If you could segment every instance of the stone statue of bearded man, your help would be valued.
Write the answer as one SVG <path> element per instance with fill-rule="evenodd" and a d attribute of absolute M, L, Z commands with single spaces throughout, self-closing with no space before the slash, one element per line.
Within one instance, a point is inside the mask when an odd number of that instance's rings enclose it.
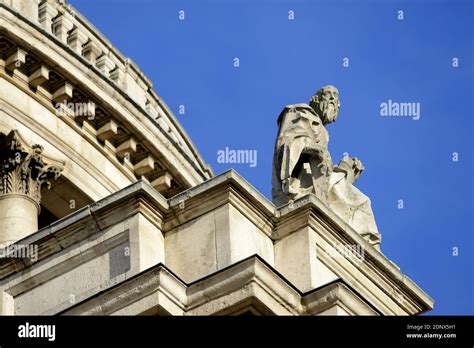
<path fill-rule="evenodd" d="M 370 199 L 366 196 L 353 185 L 364 169 L 361 162 L 356 158 L 343 157 L 338 166 L 333 165 L 328 148 L 329 135 L 325 126 L 333 122 L 337 119 L 340 106 L 339 91 L 333 86 L 324 86 L 311 99 L 309 104 L 301 104 L 287 105 L 278 117 L 278 133 L 276 141 L 273 162 L 272 194 L 273 202 L 278 206 L 283 205 L 309 194 L 314 194 L 324 203 L 378 249 L 380 242 L 380 238 L 370 204 Z"/>

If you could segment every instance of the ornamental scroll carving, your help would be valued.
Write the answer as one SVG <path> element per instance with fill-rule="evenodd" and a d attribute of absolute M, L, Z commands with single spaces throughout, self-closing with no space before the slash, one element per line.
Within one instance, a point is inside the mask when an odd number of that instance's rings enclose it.
<path fill-rule="evenodd" d="M 43 154 L 43 146 L 36 144 L 29 147 L 16 130 L 12 130 L 8 135 L 0 134 L 0 195 L 15 194 L 25 195 L 32 198 L 40 205 L 41 199 L 41 190 L 44 188 L 50 189 L 50 180 L 54 180 L 59 177 L 64 167 L 64 163 L 50 159 Z"/>

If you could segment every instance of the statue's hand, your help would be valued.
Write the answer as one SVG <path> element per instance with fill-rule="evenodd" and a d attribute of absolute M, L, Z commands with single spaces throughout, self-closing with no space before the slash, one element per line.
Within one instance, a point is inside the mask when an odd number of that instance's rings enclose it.
<path fill-rule="evenodd" d="M 362 162 L 356 157 L 344 157 L 333 171 L 345 173 L 346 180 L 352 184 L 359 178 L 361 174 L 364 169 Z"/>
<path fill-rule="evenodd" d="M 362 163 L 357 157 L 353 157 L 354 162 L 353 167 L 353 171 L 361 173 L 364 169 L 364 167 Z"/>

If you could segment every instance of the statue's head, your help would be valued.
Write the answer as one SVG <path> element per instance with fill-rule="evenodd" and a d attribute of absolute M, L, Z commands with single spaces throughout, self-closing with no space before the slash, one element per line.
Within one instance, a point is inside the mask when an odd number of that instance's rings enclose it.
<path fill-rule="evenodd" d="M 340 106 L 339 93 L 337 88 L 331 85 L 329 85 L 321 88 L 311 99 L 309 104 L 311 107 L 318 115 L 321 119 L 324 125 L 334 122 L 337 118 Z"/>

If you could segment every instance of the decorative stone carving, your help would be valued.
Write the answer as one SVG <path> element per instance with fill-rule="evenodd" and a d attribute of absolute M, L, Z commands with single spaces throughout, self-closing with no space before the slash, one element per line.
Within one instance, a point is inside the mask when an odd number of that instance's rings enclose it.
<path fill-rule="evenodd" d="M 69 46 L 73 49 L 79 54 L 81 54 L 83 45 L 88 41 L 88 37 L 87 36 L 84 32 L 77 27 L 70 32 L 68 39 L 68 42 Z"/>
<path fill-rule="evenodd" d="M 339 91 L 333 86 L 324 86 L 311 99 L 309 104 L 301 104 L 289 105 L 284 108 L 278 119 L 278 129 L 273 161 L 272 195 L 273 201 L 277 206 L 285 204 L 309 194 L 314 194 L 334 211 L 345 221 L 377 248 L 380 243 L 380 238 L 371 207 L 370 199 L 366 196 L 353 185 L 360 176 L 364 168 L 360 160 L 356 158 L 343 157 L 338 166 L 334 166 L 328 149 L 329 134 L 325 127 L 337 119 L 340 106 Z"/>
<path fill-rule="evenodd" d="M 40 204 L 41 198 L 41 189 L 44 187 L 50 188 L 50 179 L 57 179 L 61 172 L 64 164 L 47 158 L 43 154 L 43 147 L 37 144 L 30 147 L 23 141 L 17 131 L 13 130 L 6 136 L 0 134 L 0 196 L 10 194 L 18 194 L 27 196 L 31 198 L 38 204 Z"/>
<path fill-rule="evenodd" d="M 273 164 L 273 187 L 272 194 L 275 204 L 281 205 L 310 193 L 314 193 L 326 203 L 329 186 L 329 177 L 333 169 L 332 161 L 328 148 L 329 135 L 324 125 L 332 122 L 337 118 L 339 106 L 337 91 L 334 87 L 329 86 L 321 89 L 312 99 L 310 105 L 304 104 L 287 105 L 278 118 L 279 131 L 276 142 Z"/>
<path fill-rule="evenodd" d="M 353 184 L 360 176 L 364 168 L 360 160 L 354 157 L 344 157 L 333 171 L 329 179 L 328 205 L 334 211 L 345 221 L 364 237 L 368 241 L 378 249 L 380 244 L 381 238 L 376 225 L 374 216 L 372 211 L 370 199 L 359 190 Z"/>
<path fill-rule="evenodd" d="M 104 54 L 98 58 L 96 62 L 96 65 L 98 69 L 102 71 L 108 78 L 111 70 L 112 71 L 115 67 L 115 63 L 111 60 L 109 56 L 105 54 Z"/>
<path fill-rule="evenodd" d="M 82 53 L 84 57 L 88 60 L 93 64 L 96 64 L 96 58 L 100 56 L 102 52 L 100 48 L 94 41 L 90 40 L 85 44 L 84 44 Z"/>
<path fill-rule="evenodd" d="M 12 53 L 5 61 L 5 66 L 7 70 L 13 71 L 18 68 L 19 68 L 25 64 L 27 52 L 24 50 L 20 48 L 16 48 Z"/>
<path fill-rule="evenodd" d="M 67 44 L 68 38 L 70 32 L 74 27 L 73 19 L 69 13 L 63 13 L 53 19 L 52 27 L 52 31 L 63 43 Z"/>

